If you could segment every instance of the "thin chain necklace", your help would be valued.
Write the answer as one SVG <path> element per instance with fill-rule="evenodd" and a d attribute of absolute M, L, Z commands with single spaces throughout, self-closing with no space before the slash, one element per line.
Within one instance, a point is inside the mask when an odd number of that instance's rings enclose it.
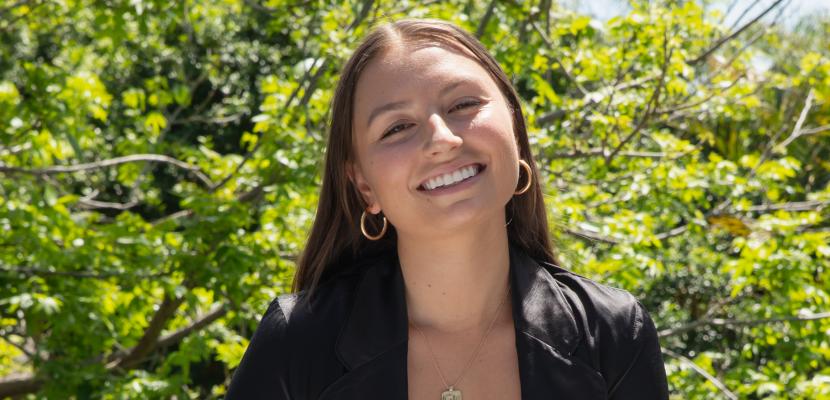
<path fill-rule="evenodd" d="M 416 329 L 423 338 L 431 355 L 433 363 L 438 374 L 441 379 L 446 390 L 442 393 L 441 400 L 462 400 L 462 396 L 461 391 L 455 388 L 461 381 L 478 355 L 486 340 L 492 330 L 499 315 L 499 311 L 503 305 L 510 296 L 510 289 L 508 286 L 507 294 L 502 300 L 497 308 L 494 316 L 481 340 L 477 346 L 472 356 L 469 360 L 459 376 L 453 384 L 448 384 L 441 370 L 428 339 L 424 333 L 416 323 L 411 320 L 410 322 Z"/>

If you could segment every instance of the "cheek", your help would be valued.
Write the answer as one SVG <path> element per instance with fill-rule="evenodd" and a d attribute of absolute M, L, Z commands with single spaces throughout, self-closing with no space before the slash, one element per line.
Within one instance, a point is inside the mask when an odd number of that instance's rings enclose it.
<path fill-rule="evenodd" d="M 478 142 L 475 147 L 484 146 L 490 151 L 493 158 L 492 169 L 499 191 L 512 192 L 519 178 L 518 164 L 519 156 L 518 147 L 513 129 L 513 123 L 510 113 L 506 110 L 506 106 L 501 105 L 483 110 L 470 122 L 470 139 Z"/>
<path fill-rule="evenodd" d="M 518 155 L 516 139 L 513 129 L 513 124 L 510 113 L 504 109 L 506 106 L 501 105 L 497 107 L 487 107 L 481 110 L 470 122 L 468 129 L 473 133 L 477 132 L 481 135 L 486 135 L 485 138 L 497 145 L 501 146 L 508 152 L 512 152 Z"/>
<path fill-rule="evenodd" d="M 383 203 L 391 200 L 404 192 L 407 188 L 409 173 L 411 170 L 411 151 L 405 143 L 400 143 L 400 145 L 388 146 L 371 152 L 366 160 L 366 165 L 371 177 L 370 183 L 380 202 Z"/>

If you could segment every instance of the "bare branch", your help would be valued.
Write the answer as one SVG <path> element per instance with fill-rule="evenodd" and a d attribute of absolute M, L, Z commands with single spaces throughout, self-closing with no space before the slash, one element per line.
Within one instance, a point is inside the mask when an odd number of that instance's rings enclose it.
<path fill-rule="evenodd" d="M 812 106 L 812 102 L 814 97 L 814 90 L 811 88 L 808 92 L 804 105 L 797 121 L 789 137 L 783 141 L 783 142 L 776 146 L 781 149 L 785 148 L 796 139 L 802 135 L 802 131 L 801 129 L 807 117 Z"/>
<path fill-rule="evenodd" d="M 0 334 L 0 338 L 11 345 L 19 350 L 25 355 L 28 360 L 35 360 L 37 351 L 31 338 L 29 338 L 18 335 L 23 341 L 23 343 L 17 343 L 16 341 L 12 340 L 11 335 L 5 334 Z"/>
<path fill-rule="evenodd" d="M 570 159 L 579 158 L 606 157 L 610 154 L 608 150 L 604 150 L 601 148 L 593 148 L 584 151 L 580 150 L 573 151 L 566 153 L 555 153 L 550 156 L 553 158 L 565 158 Z M 619 156 L 661 159 L 669 157 L 669 154 L 664 152 L 650 152 L 626 151 L 617 153 Z"/>
<path fill-rule="evenodd" d="M 693 65 L 698 63 L 705 59 L 724 44 L 733 39 L 765 16 L 783 2 L 785 0 L 777 0 L 753 19 L 745 24 L 740 28 L 727 36 L 722 38 L 696 58 L 687 62 L 688 64 Z"/>
<path fill-rule="evenodd" d="M 108 202 L 96 200 L 88 199 L 79 199 L 78 203 L 81 207 L 80 208 L 87 210 L 108 209 L 112 209 L 124 211 L 130 209 L 138 204 L 138 200 L 131 200 L 126 203 Z"/>
<path fill-rule="evenodd" d="M 41 387 L 44 382 L 42 378 L 39 378 L 30 373 L 19 373 L 17 374 L 12 374 L 1 379 L 0 380 L 0 398 L 3 398 L 19 396 L 36 392 Z"/>
<path fill-rule="evenodd" d="M 476 31 L 476 37 L 480 39 L 484 33 L 486 27 L 493 15 L 496 3 L 496 0 L 491 0 L 487 8 L 485 13 L 480 22 Z"/>
<path fill-rule="evenodd" d="M 830 200 L 818 201 L 820 200 L 811 200 L 809 201 L 795 202 L 776 204 L 754 205 L 748 208 L 749 211 L 763 212 L 781 210 L 794 212 L 803 211 L 817 211 L 829 205 L 830 205 Z"/>
<path fill-rule="evenodd" d="M 591 241 L 604 243 L 613 245 L 617 245 L 621 243 L 619 240 L 596 233 L 574 228 L 562 227 L 564 232 L 579 239 Z"/>
<path fill-rule="evenodd" d="M 818 127 L 806 129 L 803 129 L 799 132 L 801 132 L 801 136 L 814 134 L 830 130 L 830 125 L 824 125 Z"/>
<path fill-rule="evenodd" d="M 125 271 L 62 271 L 45 268 L 31 267 L 23 267 L 19 266 L 15 267 L 4 265 L 0 265 L 0 274 L 4 274 L 30 276 L 56 276 L 87 279 L 108 279 L 114 277 L 121 277 L 132 276 L 142 278 L 157 278 L 167 273 L 144 274 L 124 272 Z"/>
<path fill-rule="evenodd" d="M 28 169 L 4 165 L 0 165 L 0 173 L 5 173 L 9 174 L 17 173 L 42 176 L 66 173 L 71 173 L 104 168 L 126 163 L 143 161 L 144 162 L 156 162 L 170 164 L 193 173 L 200 180 L 209 187 L 213 186 L 212 182 L 198 167 L 165 155 L 151 154 L 136 154 L 111 159 L 94 162 L 63 166 L 52 166 L 39 169 Z"/>
<path fill-rule="evenodd" d="M 163 223 L 169 220 L 175 220 L 181 218 L 188 217 L 194 214 L 194 211 L 191 209 L 184 209 L 162 217 L 158 219 L 151 222 L 152 225 L 155 226 Z"/>
<path fill-rule="evenodd" d="M 168 320 L 174 316 L 177 309 L 184 301 L 184 297 L 172 297 L 166 294 L 158 307 L 143 335 L 136 346 L 131 349 L 125 356 L 107 365 L 108 368 L 130 368 L 139 362 L 156 347 L 161 332 Z"/>
<path fill-rule="evenodd" d="M 328 63 L 324 61 L 320 66 L 315 73 L 311 78 L 305 91 L 299 103 L 299 106 L 302 107 L 308 104 L 312 95 L 316 89 L 317 83 L 319 79 L 328 68 Z"/>
<path fill-rule="evenodd" d="M 739 0 L 732 0 L 721 17 L 718 22 L 718 25 L 723 25 L 725 20 L 737 4 Z"/>
<path fill-rule="evenodd" d="M 226 314 L 228 310 L 227 306 L 223 304 L 220 304 L 213 307 L 211 311 L 195 320 L 189 325 L 174 332 L 160 338 L 154 347 L 155 349 L 168 347 L 182 340 L 191 333 L 198 331 L 206 327 Z"/>
<path fill-rule="evenodd" d="M 666 329 L 659 332 L 659 337 L 667 337 L 676 335 L 705 326 L 733 326 L 731 327 L 762 325 L 774 323 L 787 322 L 800 322 L 826 319 L 830 318 L 830 312 L 823 312 L 821 313 L 811 314 L 799 316 L 789 316 L 747 320 L 745 319 L 731 319 L 715 318 L 698 320 L 672 328 Z"/>
<path fill-rule="evenodd" d="M 759 3 L 760 3 L 760 0 L 754 0 L 750 5 L 745 8 L 734 22 L 730 25 L 728 29 L 729 31 L 733 30 L 754 7 Z"/>
<path fill-rule="evenodd" d="M 663 347 L 662 352 L 672 357 L 679 359 L 688 365 L 695 371 L 706 378 L 708 380 L 729 399 L 736 400 L 739 398 L 725 386 L 725 384 L 710 374 L 704 369 L 688 358 Z"/>
<path fill-rule="evenodd" d="M 664 240 L 668 238 L 678 236 L 684 233 L 688 230 L 688 225 L 683 225 L 673 228 L 668 231 L 657 234 L 654 236 L 659 240 Z"/>

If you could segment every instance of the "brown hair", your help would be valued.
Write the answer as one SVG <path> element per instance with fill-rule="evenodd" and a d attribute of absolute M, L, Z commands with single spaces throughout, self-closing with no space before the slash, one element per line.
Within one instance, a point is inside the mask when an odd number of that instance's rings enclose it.
<path fill-rule="evenodd" d="M 306 290 L 310 292 L 329 275 L 362 259 L 374 255 L 396 253 L 396 236 L 394 228 L 390 226 L 384 238 L 373 242 L 363 237 L 358 226 L 359 219 L 365 207 L 364 202 L 347 174 L 347 163 L 354 161 L 353 136 L 353 115 L 355 88 L 362 72 L 369 62 L 395 44 L 442 45 L 470 55 L 483 66 L 498 86 L 510 106 L 513 116 L 513 126 L 521 158 L 528 162 L 535 178 L 539 176 L 530 148 L 524 119 L 518 97 L 508 78 L 495 60 L 478 40 L 457 26 L 444 21 L 419 19 L 406 19 L 383 25 L 369 33 L 344 66 L 334 96 L 322 184 L 317 212 L 305 250 L 299 259 L 293 285 L 293 291 Z M 533 179 L 531 189 L 522 195 L 514 196 L 505 207 L 509 242 L 518 247 L 537 260 L 559 264 L 551 246 L 542 191 L 538 179 Z M 379 224 L 368 223 L 370 232 L 380 232 Z M 366 219 L 375 223 L 378 217 Z"/>

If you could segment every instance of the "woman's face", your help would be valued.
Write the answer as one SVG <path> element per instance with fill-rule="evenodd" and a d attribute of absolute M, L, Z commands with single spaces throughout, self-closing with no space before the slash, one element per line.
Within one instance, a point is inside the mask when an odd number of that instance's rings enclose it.
<path fill-rule="evenodd" d="M 475 222 L 493 218 L 504 221 L 504 207 L 515 191 L 519 176 L 518 151 L 512 124 L 512 117 L 506 100 L 486 70 L 470 56 L 442 47 L 419 47 L 397 46 L 381 54 L 364 69 L 356 87 L 353 126 L 356 163 L 349 165 L 349 173 L 373 214 L 382 211 L 401 236 L 419 236 L 451 233 L 460 228 L 475 226 Z"/>

